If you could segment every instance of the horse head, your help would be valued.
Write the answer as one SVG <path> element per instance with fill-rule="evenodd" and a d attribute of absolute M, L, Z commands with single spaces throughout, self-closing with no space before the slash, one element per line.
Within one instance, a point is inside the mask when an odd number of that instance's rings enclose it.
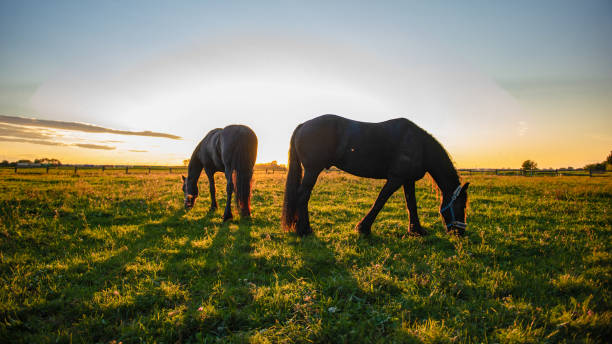
<path fill-rule="evenodd" d="M 190 186 L 188 182 L 189 178 L 189 177 L 180 176 L 182 177 L 182 188 L 184 195 L 184 206 L 186 211 L 190 210 L 194 206 L 195 202 L 196 197 L 197 199 L 198 191 L 197 184 L 195 185 Z"/>
<path fill-rule="evenodd" d="M 447 229 L 447 232 L 463 236 L 467 227 L 465 220 L 466 219 L 465 210 L 467 203 L 467 190 L 469 186 L 469 182 L 463 185 L 459 185 L 449 197 L 444 197 L 440 211 Z"/>

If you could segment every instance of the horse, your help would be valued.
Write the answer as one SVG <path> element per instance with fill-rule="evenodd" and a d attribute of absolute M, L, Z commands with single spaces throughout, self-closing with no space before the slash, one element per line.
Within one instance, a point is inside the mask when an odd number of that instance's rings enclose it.
<path fill-rule="evenodd" d="M 409 234 L 420 236 L 428 234 L 422 227 L 418 218 L 415 191 L 415 182 L 429 172 L 442 193 L 440 213 L 448 231 L 458 235 L 464 235 L 467 226 L 465 222 L 465 211 L 469 183 L 461 185 L 458 174 L 447 152 L 435 138 L 408 119 L 399 118 L 377 123 L 360 122 L 335 115 L 323 115 L 305 122 L 297 126 L 290 139 L 289 162 L 282 212 L 282 227 L 287 231 L 295 230 L 298 235 L 302 236 L 313 233 L 309 221 L 308 204 L 312 190 L 320 173 L 324 170 L 334 166 L 348 173 L 361 177 L 387 180 L 371 209 L 355 227 L 358 232 L 368 236 L 371 232 L 371 227 L 379 212 L 392 194 L 402 186 L 410 220 L 408 230 Z"/>
<path fill-rule="evenodd" d="M 215 192 L 214 172 L 224 172 L 226 180 L 227 201 L 223 218 L 224 222 L 233 218 L 231 207 L 232 193 L 235 189 L 236 197 L 236 202 L 239 209 L 241 218 L 249 218 L 251 211 L 250 207 L 251 185 L 253 170 L 257 154 L 257 147 L 258 141 L 256 135 L 249 127 L 242 125 L 229 125 L 222 129 L 218 128 L 210 131 L 196 147 L 192 154 L 188 167 L 188 177 L 181 176 L 183 181 L 182 189 L 184 194 L 184 205 L 186 212 L 194 206 L 198 193 L 197 183 L 203 168 L 208 178 L 211 200 L 210 212 L 217 210 L 217 204 Z"/>

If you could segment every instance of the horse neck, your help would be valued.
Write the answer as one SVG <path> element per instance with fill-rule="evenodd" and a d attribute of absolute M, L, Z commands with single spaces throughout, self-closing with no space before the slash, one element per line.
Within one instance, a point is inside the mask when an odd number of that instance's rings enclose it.
<path fill-rule="evenodd" d="M 203 166 L 198 156 L 199 145 L 198 148 L 193 154 L 190 160 L 188 167 L 188 174 L 187 181 L 189 187 L 196 185 L 199 179 Z"/>
<path fill-rule="evenodd" d="M 426 161 L 426 171 L 430 174 L 441 191 L 444 199 L 450 196 L 460 184 L 459 177 L 447 153 L 438 142 L 434 141 L 435 146 L 431 149 L 428 150 L 428 161 Z"/>

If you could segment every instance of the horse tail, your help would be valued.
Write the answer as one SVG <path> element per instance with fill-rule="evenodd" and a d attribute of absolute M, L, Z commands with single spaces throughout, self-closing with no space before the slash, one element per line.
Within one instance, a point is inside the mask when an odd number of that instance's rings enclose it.
<path fill-rule="evenodd" d="M 245 135 L 240 138 L 236 147 L 235 147 L 232 165 L 232 176 L 237 205 L 240 210 L 241 217 L 250 217 L 251 207 L 250 202 L 253 171 L 257 153 L 257 139 L 254 133 L 250 132 L 249 135 Z"/>
<path fill-rule="evenodd" d="M 298 189 L 301 183 L 302 175 L 302 170 L 301 163 L 297 155 L 295 144 L 295 136 L 300 126 L 298 126 L 294 131 L 291 138 L 290 145 L 288 167 L 288 172 L 286 181 L 283 205 L 281 222 L 282 220 L 282 226 L 285 231 L 289 231 L 294 228 L 297 221 L 297 207 Z"/>

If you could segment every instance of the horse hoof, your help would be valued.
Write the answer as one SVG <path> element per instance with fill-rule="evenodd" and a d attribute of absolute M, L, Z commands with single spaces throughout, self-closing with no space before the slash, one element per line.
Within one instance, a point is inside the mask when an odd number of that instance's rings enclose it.
<path fill-rule="evenodd" d="M 360 224 L 359 224 L 355 226 L 355 229 L 359 234 L 367 236 L 371 234 L 371 226 L 367 226 Z"/>
<path fill-rule="evenodd" d="M 209 212 L 215 212 L 217 209 L 217 207 L 210 207 L 209 210 Z"/>
<path fill-rule="evenodd" d="M 299 236 L 302 237 L 304 237 L 313 233 L 312 229 L 309 226 L 308 228 L 299 230 L 295 233 Z"/>
<path fill-rule="evenodd" d="M 228 222 L 226 221 L 232 220 L 233 216 L 231 215 L 229 216 L 224 216 L 223 218 L 223 222 Z"/>
<path fill-rule="evenodd" d="M 424 229 L 421 227 L 417 227 L 419 228 L 410 228 L 409 233 L 409 235 L 414 236 L 424 236 L 428 235 L 428 232 Z"/>
<path fill-rule="evenodd" d="M 459 229 L 451 229 L 446 231 L 448 232 L 446 233 L 453 235 L 458 236 L 456 237 L 461 237 L 465 236 L 465 230 Z"/>

